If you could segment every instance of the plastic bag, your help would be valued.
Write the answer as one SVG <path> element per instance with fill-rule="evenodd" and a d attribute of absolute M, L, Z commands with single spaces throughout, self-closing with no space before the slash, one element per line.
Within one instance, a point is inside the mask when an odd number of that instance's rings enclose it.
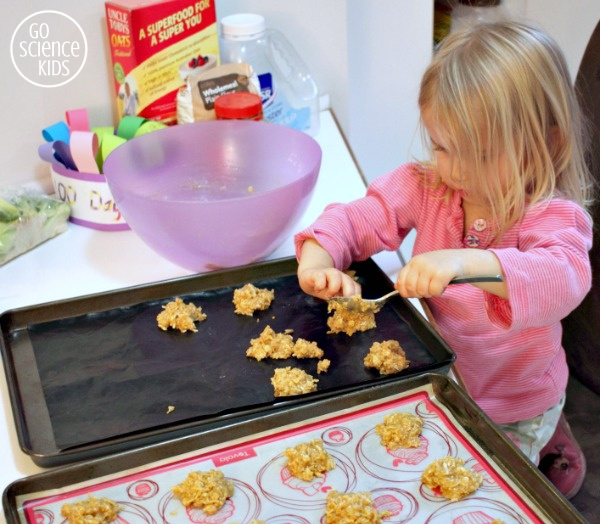
<path fill-rule="evenodd" d="M 69 204 L 51 196 L 43 194 L 39 194 L 29 190 L 0 191 L 0 266 L 26 252 L 45 241 L 67 230 L 67 221 L 70 215 L 70 208 Z"/>

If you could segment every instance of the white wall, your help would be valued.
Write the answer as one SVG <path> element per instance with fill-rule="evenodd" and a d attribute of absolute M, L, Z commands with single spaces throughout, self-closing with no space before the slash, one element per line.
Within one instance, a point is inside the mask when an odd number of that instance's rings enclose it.
<path fill-rule="evenodd" d="M 345 112 L 344 128 L 357 159 L 367 179 L 371 180 L 420 154 L 421 149 L 418 128 L 418 89 L 420 78 L 431 58 L 432 48 L 433 2 L 406 0 L 380 0 L 376 2 L 365 2 L 361 0 L 349 0 L 348 5 L 348 44 L 347 48 L 349 104 Z"/>
<path fill-rule="evenodd" d="M 64 118 L 65 110 L 87 106 L 91 118 L 100 125 L 112 125 L 111 97 L 105 46 L 105 33 L 103 17 L 104 5 L 100 0 L 89 1 L 65 0 L 46 1 L 42 0 L 25 0 L 23 1 L 6 3 L 0 25 L 0 69 L 3 73 L 0 85 L 1 112 L 3 124 L 0 146 L 0 185 L 18 185 L 34 180 L 50 184 L 47 165 L 38 160 L 37 148 L 42 142 L 41 129 Z M 11 61 L 9 50 L 12 34 L 24 18 L 38 11 L 49 9 L 61 11 L 77 20 L 86 35 L 89 50 L 85 66 L 81 72 L 72 82 L 58 88 L 43 88 L 32 85 L 19 76 Z"/>
<path fill-rule="evenodd" d="M 572 78 L 576 77 L 585 48 L 600 18 L 600 0 L 572 0 L 567 2 L 556 0 L 549 2 L 545 0 L 527 0 L 527 16 L 533 20 L 538 21 L 557 41 L 562 48 L 566 56 Z"/>
<path fill-rule="evenodd" d="M 215 0 L 219 17 L 244 10 L 265 14 L 268 24 L 284 32 L 308 64 L 322 92 L 329 93 L 332 107 L 354 151 L 362 169 L 369 179 L 412 157 L 417 120 L 416 93 L 420 75 L 431 54 L 432 0 L 304 0 L 295 2 L 280 0 Z M 103 0 L 22 0 L 6 4 L 0 24 L 0 69 L 3 73 L 0 84 L 3 124 L 0 146 L 0 187 L 38 181 L 50 190 L 47 166 L 37 158 L 37 147 L 42 141 L 40 129 L 63 118 L 66 109 L 87 107 L 94 125 L 113 125 L 113 97 L 105 25 Z M 16 73 L 7 51 L 15 28 L 28 15 L 44 9 L 55 9 L 74 17 L 82 27 L 87 37 L 89 52 L 85 67 L 76 79 L 62 87 L 46 89 L 30 85 Z M 572 73 L 577 70 L 586 44 L 600 16 L 600 1 L 594 0 L 505 0 L 509 8 L 541 23 L 564 47 Z"/>

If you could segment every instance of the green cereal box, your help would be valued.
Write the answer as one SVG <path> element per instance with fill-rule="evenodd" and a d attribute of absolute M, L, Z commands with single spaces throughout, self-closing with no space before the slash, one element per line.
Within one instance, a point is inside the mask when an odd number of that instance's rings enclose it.
<path fill-rule="evenodd" d="M 214 0 L 114 0 L 105 2 L 106 20 L 110 46 L 118 117 L 126 115 L 137 115 L 169 125 L 176 123 L 176 98 L 179 88 L 185 85 L 188 75 L 215 67 L 219 61 L 218 35 Z"/>

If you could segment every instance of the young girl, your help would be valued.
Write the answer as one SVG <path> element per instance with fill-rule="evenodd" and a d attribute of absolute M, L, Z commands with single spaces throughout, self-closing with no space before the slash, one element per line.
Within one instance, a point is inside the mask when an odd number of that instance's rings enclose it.
<path fill-rule="evenodd" d="M 400 270 L 394 286 L 403 297 L 425 298 L 443 337 L 457 355 L 456 367 L 474 401 L 507 433 L 530 459 L 538 464 L 540 452 L 556 431 L 563 407 L 568 374 L 565 353 L 561 345 L 561 320 L 580 303 L 592 285 L 588 252 L 592 241 L 592 223 L 588 214 L 590 178 L 584 159 L 581 117 L 563 56 L 556 44 L 540 30 L 521 23 L 508 21 L 471 27 L 446 37 L 421 81 L 419 100 L 421 119 L 432 153 L 430 162 L 404 165 L 372 182 L 365 197 L 350 203 L 329 205 L 313 225 L 296 235 L 299 286 L 307 293 L 320 298 L 361 293 L 360 285 L 342 271 L 354 260 L 363 260 L 382 250 L 396 250 L 411 228 L 416 230 L 413 258 Z M 565 455 L 572 451 L 570 467 L 548 475 L 564 494 L 572 497 L 584 481 L 585 462 L 576 441 L 563 441 Z M 502 274 L 504 282 L 446 286 L 455 277 Z M 560 426 L 572 438 L 564 419 Z"/>

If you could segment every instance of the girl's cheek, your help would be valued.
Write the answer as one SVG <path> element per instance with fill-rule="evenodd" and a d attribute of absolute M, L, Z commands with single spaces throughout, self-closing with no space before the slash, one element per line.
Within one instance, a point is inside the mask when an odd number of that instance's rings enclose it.
<path fill-rule="evenodd" d="M 462 180 L 461 172 L 460 171 L 458 168 L 459 167 L 454 167 L 454 169 L 452 169 L 452 180 L 457 184 L 461 184 Z"/>
<path fill-rule="evenodd" d="M 442 155 L 438 155 L 437 160 L 438 173 L 441 179 L 446 183 L 450 181 L 452 177 L 452 169 L 451 164 L 448 158 L 446 158 Z"/>

